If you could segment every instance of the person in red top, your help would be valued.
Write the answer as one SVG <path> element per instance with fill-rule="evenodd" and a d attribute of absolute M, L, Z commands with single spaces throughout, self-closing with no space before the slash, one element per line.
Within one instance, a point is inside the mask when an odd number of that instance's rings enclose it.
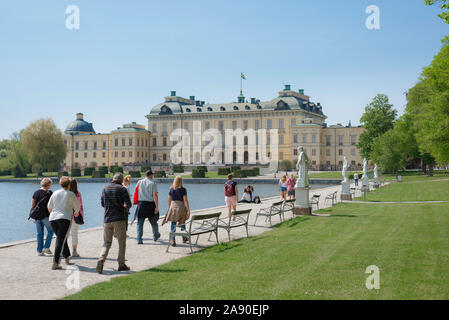
<path fill-rule="evenodd" d="M 291 175 L 287 182 L 287 193 L 289 200 L 294 199 L 295 197 L 295 190 L 296 180 L 293 174 L 291 174 Z"/>
<path fill-rule="evenodd" d="M 225 202 L 228 208 L 228 217 L 230 217 L 232 213 L 232 210 L 236 211 L 236 208 L 238 200 L 238 191 L 237 184 L 234 180 L 233 182 L 233 178 L 232 174 L 228 174 L 228 180 L 225 184 L 224 190 L 225 196 Z"/>

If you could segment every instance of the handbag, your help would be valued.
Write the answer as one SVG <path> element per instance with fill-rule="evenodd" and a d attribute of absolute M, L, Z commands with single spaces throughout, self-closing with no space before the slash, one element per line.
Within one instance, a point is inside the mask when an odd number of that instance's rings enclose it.
<path fill-rule="evenodd" d="M 74 216 L 74 220 L 76 224 L 81 225 L 85 224 L 84 223 L 84 220 L 82 215 L 81 214 L 80 212 L 78 215 L 79 216 Z"/>
<path fill-rule="evenodd" d="M 48 192 L 47 195 L 42 198 L 37 204 L 30 209 L 28 220 L 30 219 L 39 220 L 44 218 L 44 216 L 42 213 L 42 204 L 46 201 L 48 201 L 48 196 L 47 198 Z"/>

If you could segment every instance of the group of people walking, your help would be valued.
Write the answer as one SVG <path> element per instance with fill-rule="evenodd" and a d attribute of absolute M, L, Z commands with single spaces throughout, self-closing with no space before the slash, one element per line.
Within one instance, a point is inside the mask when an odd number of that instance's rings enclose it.
<path fill-rule="evenodd" d="M 114 238 L 118 240 L 118 271 L 127 271 L 131 269 L 125 263 L 127 233 L 130 210 L 133 205 L 137 206 L 131 224 L 137 220 L 137 244 L 143 244 L 144 221 L 148 220 L 152 229 L 153 240 L 157 241 L 161 236 L 158 223 L 160 216 L 158 190 L 158 185 L 153 179 L 153 172 L 149 169 L 143 179 L 139 180 L 133 194 L 130 189 L 131 176 L 125 176 L 121 173 L 116 173 L 110 183 L 103 188 L 101 196 L 101 204 L 104 209 L 103 238 L 103 245 L 96 266 L 96 271 L 101 274 Z M 41 188 L 34 193 L 32 200 L 32 210 L 39 211 L 39 216 L 35 216 L 37 235 L 37 251 L 39 256 L 46 255 L 53 255 L 52 270 L 61 269 L 60 262 L 62 256 L 67 264 L 72 264 L 70 261 L 72 257 L 79 257 L 78 248 L 78 231 L 79 225 L 76 218 L 80 215 L 84 218 L 84 211 L 82 199 L 76 179 L 61 177 L 59 183 L 61 188 L 53 193 L 50 189 L 52 182 L 48 177 L 41 180 Z M 174 180 L 168 194 L 168 210 L 164 217 L 162 224 L 170 223 L 170 244 L 176 247 L 176 240 L 172 235 L 178 226 L 185 231 L 185 223 L 190 217 L 190 206 L 186 188 L 183 185 L 182 176 L 177 176 Z M 255 195 L 254 188 L 250 185 L 245 188 L 242 199 L 238 202 L 238 191 L 237 184 L 230 173 L 224 187 L 225 202 L 228 208 L 228 217 L 231 217 L 232 211 L 237 211 L 237 203 L 260 203 L 260 198 Z M 50 249 L 52 238 L 56 234 L 56 245 L 53 254 Z M 67 237 L 72 234 L 72 253 L 67 243 Z M 47 237 L 44 243 L 44 229 L 47 229 Z M 183 237 L 183 244 L 188 242 L 187 237 Z"/>

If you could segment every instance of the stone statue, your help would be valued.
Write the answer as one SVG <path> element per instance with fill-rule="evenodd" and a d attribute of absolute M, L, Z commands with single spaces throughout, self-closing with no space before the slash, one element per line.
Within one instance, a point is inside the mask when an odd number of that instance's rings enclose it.
<path fill-rule="evenodd" d="M 169 175 L 173 175 L 174 173 L 174 168 L 172 163 L 170 161 L 169 168 Z"/>
<path fill-rule="evenodd" d="M 368 177 L 367 176 L 368 162 L 366 158 L 364 158 L 363 163 L 363 171 L 362 180 L 364 177 Z"/>
<path fill-rule="evenodd" d="M 302 146 L 298 147 L 298 153 L 299 155 L 298 160 L 296 165 L 296 169 L 298 169 L 298 173 L 299 177 L 298 179 L 295 187 L 300 187 L 304 188 L 309 186 L 308 169 L 309 163 L 309 159 L 307 155 Z"/>
<path fill-rule="evenodd" d="M 378 177 L 378 169 L 377 164 L 375 164 L 374 171 L 374 177 L 377 181 Z"/>
<path fill-rule="evenodd" d="M 345 183 L 349 181 L 348 174 L 348 162 L 346 156 L 344 158 L 342 171 L 342 175 L 344 179 L 343 182 L 345 182 Z"/>

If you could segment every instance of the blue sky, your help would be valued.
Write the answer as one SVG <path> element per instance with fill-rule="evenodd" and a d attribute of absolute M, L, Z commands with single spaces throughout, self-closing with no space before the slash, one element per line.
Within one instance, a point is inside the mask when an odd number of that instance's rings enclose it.
<path fill-rule="evenodd" d="M 87 121 L 92 122 L 97 132 L 109 132 L 124 123 L 134 121 L 147 125 L 145 115 L 172 90 L 185 97 L 192 95 L 207 102 L 220 103 L 235 101 L 239 93 L 240 72 L 245 72 L 244 91 L 246 98 L 273 99 L 285 84 L 291 84 L 293 89 L 303 88 L 312 101 L 321 103 L 330 124 L 351 122 L 357 125 L 364 108 L 377 93 L 385 93 L 401 114 L 405 103 L 403 93 L 415 84 L 423 67 L 429 64 L 441 46 L 441 39 L 449 33 L 449 26 L 437 18 L 438 8 L 424 6 L 424 0 L 324 0 L 320 1 L 256 0 L 186 0 L 156 1 L 137 0 L 119 1 L 49 0 L 45 1 L 3 0 L 0 4 L 0 106 L 1 115 L 0 138 L 7 138 L 11 133 L 27 126 L 31 121 L 45 117 L 52 117 L 62 130 L 74 119 L 77 112 L 83 112 Z M 369 30 L 365 27 L 366 7 L 373 4 L 380 8 L 380 30 Z M 67 30 L 65 8 L 72 4 L 80 7 L 80 30 Z"/>

